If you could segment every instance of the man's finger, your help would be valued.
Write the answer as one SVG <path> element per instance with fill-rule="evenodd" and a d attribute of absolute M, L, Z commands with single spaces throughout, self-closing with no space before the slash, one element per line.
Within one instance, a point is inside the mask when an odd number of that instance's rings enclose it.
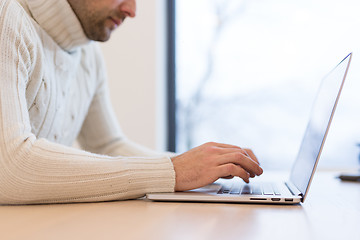
<path fill-rule="evenodd" d="M 242 149 L 246 151 L 246 152 L 250 157 L 250 158 L 259 164 L 260 164 L 257 158 L 251 149 L 245 148 Z"/>
<path fill-rule="evenodd" d="M 219 176 L 236 176 L 241 178 L 247 183 L 249 183 L 249 173 L 239 166 L 235 164 L 229 163 L 227 164 L 225 164 L 218 167 L 219 171 Z"/>
<path fill-rule="evenodd" d="M 217 149 L 218 153 L 224 155 L 222 154 L 227 154 L 235 152 L 239 152 L 245 155 L 248 155 L 248 152 L 246 150 L 239 147 L 237 148 L 224 148 L 220 147 L 218 148 Z M 251 157 L 250 154 L 249 157 Z"/>
<path fill-rule="evenodd" d="M 227 179 L 231 179 L 235 177 L 231 175 L 223 177 L 220 178 Z"/>
<path fill-rule="evenodd" d="M 228 147 L 224 147 L 216 146 L 218 148 L 219 154 L 227 154 L 233 152 L 239 151 L 251 158 L 254 161 L 258 164 L 259 164 L 259 162 L 257 158 L 251 149 L 238 147 L 231 145 L 227 145 Z M 232 147 L 229 146 L 234 146 Z"/>
<path fill-rule="evenodd" d="M 222 148 L 232 148 L 241 149 L 241 147 L 235 145 L 220 143 L 213 142 L 215 143 L 210 143 L 208 144 L 212 144 L 217 147 Z"/>
<path fill-rule="evenodd" d="M 261 175 L 263 172 L 262 168 L 260 167 L 258 163 L 254 161 L 249 157 L 239 152 L 232 152 L 234 153 L 230 153 L 222 155 L 221 155 L 218 161 L 219 161 L 219 165 L 224 165 L 230 163 L 232 163 L 238 165 L 244 169 L 251 175 Z"/>

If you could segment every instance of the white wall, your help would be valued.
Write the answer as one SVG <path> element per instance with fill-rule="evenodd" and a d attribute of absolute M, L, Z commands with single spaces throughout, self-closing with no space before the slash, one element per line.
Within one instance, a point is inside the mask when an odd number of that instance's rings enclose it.
<path fill-rule="evenodd" d="M 107 66 L 111 98 L 117 117 L 124 132 L 131 140 L 157 150 L 165 150 L 166 127 L 165 123 L 165 22 L 165 0 L 137 0 L 137 16 L 133 19 L 126 19 L 124 24 L 112 34 L 111 38 L 108 42 L 101 44 Z"/>

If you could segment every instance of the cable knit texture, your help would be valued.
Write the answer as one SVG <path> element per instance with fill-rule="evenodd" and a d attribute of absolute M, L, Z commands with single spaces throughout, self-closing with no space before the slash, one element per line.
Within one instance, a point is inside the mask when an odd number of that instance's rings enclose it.
<path fill-rule="evenodd" d="M 125 138 L 118 125 L 110 103 L 103 60 L 97 44 L 87 39 L 76 16 L 66 0 L 0 0 L 0 204 L 24 204 L 102 201 L 138 198 L 149 192 L 174 192 L 175 175 L 170 158 L 165 154 L 157 154 L 130 141 Z M 84 151 L 71 147 L 77 138 Z"/>

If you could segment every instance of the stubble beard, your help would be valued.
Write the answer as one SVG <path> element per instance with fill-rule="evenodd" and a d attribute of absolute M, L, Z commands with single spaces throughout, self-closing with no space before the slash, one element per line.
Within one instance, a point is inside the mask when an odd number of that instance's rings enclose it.
<path fill-rule="evenodd" d="M 106 17 L 105 19 L 101 19 L 97 17 L 93 16 L 89 16 L 89 20 L 87 25 L 88 26 L 84 27 L 84 31 L 87 37 L 91 40 L 97 41 L 104 42 L 109 40 L 111 34 L 111 30 L 106 26 Z"/>

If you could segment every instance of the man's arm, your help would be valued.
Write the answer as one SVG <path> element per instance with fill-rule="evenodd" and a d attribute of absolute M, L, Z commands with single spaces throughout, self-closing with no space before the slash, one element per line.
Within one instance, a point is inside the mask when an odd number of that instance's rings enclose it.
<path fill-rule="evenodd" d="M 69 202 L 88 202 L 127 199 L 138 198 L 149 192 L 170 192 L 174 190 L 174 173 L 172 163 L 168 157 L 159 156 L 145 159 L 140 157 L 129 158 L 120 156 L 112 157 L 79 150 L 36 137 L 32 132 L 26 98 L 26 92 L 27 84 L 34 70 L 34 63 L 40 58 L 36 43 L 36 35 L 25 13 L 19 6 L 16 1 L 0 1 L 0 114 L 0 204 L 64 203 Z"/>

